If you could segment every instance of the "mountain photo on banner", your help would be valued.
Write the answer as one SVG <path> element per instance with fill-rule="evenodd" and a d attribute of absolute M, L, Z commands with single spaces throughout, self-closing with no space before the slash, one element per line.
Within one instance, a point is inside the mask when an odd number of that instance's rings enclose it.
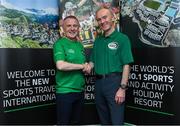
<path fill-rule="evenodd" d="M 54 43 L 59 37 L 58 25 L 59 15 L 59 10 L 58 6 L 59 0 L 0 0 L 0 48 L 52 48 L 52 47 Z"/>
<path fill-rule="evenodd" d="M 119 0 L 60 0 L 60 18 L 63 19 L 68 16 L 71 15 L 73 15 L 77 17 L 80 23 L 80 37 L 85 48 L 91 48 L 93 44 L 95 37 L 96 39 L 97 34 L 101 34 L 103 32 L 98 28 L 97 23 L 95 17 L 95 11 L 102 6 L 105 7 L 111 8 L 114 14 L 115 18 L 115 25 L 117 26 L 117 30 L 119 30 L 119 10 L 120 12 L 119 4 Z M 63 36 L 64 34 L 62 28 L 62 20 L 60 20 L 60 35 Z"/>
<path fill-rule="evenodd" d="M 134 47 L 142 47 L 146 46 L 155 47 L 180 47 L 180 29 L 179 31 L 180 23 L 180 8 L 179 10 L 180 1 L 178 0 L 122 0 L 121 3 L 121 8 L 122 8 L 121 12 L 123 25 L 122 26 L 124 30 L 124 32 L 128 34 L 128 35 L 132 41 L 133 48 Z"/>

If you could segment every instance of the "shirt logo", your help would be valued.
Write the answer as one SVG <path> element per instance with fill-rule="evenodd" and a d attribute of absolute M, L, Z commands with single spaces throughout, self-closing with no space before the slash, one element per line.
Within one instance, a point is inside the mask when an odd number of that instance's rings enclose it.
<path fill-rule="evenodd" d="M 72 49 L 70 49 L 69 48 L 68 53 L 74 53 L 76 52 Z"/>
<path fill-rule="evenodd" d="M 116 50 L 118 47 L 118 43 L 116 42 L 112 42 L 108 44 L 108 48 L 114 50 Z"/>

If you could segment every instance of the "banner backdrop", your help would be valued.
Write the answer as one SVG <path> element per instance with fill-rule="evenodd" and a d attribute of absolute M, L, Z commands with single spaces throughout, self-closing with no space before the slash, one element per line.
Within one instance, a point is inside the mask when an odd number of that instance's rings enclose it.
<path fill-rule="evenodd" d="M 0 0 L 0 76 L 0 124 L 55 124 L 56 120 L 55 113 L 55 94 L 54 81 L 55 69 L 52 57 L 52 48 L 53 44 L 59 37 L 58 29 L 59 7 L 60 3 L 60 17 L 64 17 L 70 14 L 76 15 L 80 21 L 82 29 L 80 35 L 88 56 L 97 33 L 101 33 L 95 22 L 94 13 L 99 6 L 112 6 L 116 18 L 115 22 L 119 23 L 119 1 L 107 0 L 57 0 Z M 121 11 L 122 16 L 121 25 L 123 32 L 128 35 L 132 43 L 135 62 L 132 67 L 128 90 L 127 91 L 126 116 L 125 120 L 127 123 L 138 124 L 180 124 L 180 112 L 178 108 L 180 104 L 178 99 L 180 86 L 179 87 L 180 61 L 178 60 L 180 36 L 179 38 L 179 0 L 164 1 L 160 0 L 122 0 L 121 3 L 122 10 Z M 98 119 L 94 103 L 94 82 L 95 80 L 93 71 L 91 75 L 86 75 L 85 111 L 82 121 L 85 124 L 98 124 Z M 62 28 L 60 29 L 61 36 L 63 34 Z M 118 24 L 116 29 L 119 29 Z"/>
<path fill-rule="evenodd" d="M 59 31 L 62 36 L 63 34 L 62 26 L 59 30 L 58 23 L 61 26 L 62 21 L 58 22 L 59 16 L 63 18 L 69 15 L 76 15 L 80 21 L 81 27 L 80 37 L 81 37 L 83 44 L 85 48 L 88 60 L 93 42 L 97 34 L 102 32 L 97 26 L 95 20 L 95 12 L 97 8 L 102 6 L 111 7 L 116 18 L 116 22 L 118 25 L 119 19 L 119 1 L 109 0 L 91 0 L 93 1 L 85 0 L 9 0 L 0 0 L 0 66 L 0 94 L 0 124 L 56 124 L 55 101 L 55 90 L 54 83 L 55 68 L 52 57 L 52 48 L 54 43 L 59 37 Z M 95 108 L 94 99 L 94 83 L 95 79 L 93 71 L 91 75 L 86 75 L 86 79 L 85 98 L 86 102 L 84 107 L 84 111 L 82 121 L 83 124 L 98 124 L 98 116 Z M 116 28 L 119 29 L 119 24 Z"/>
<path fill-rule="evenodd" d="M 98 34 L 102 33 L 102 32 L 97 25 L 95 18 L 95 11 L 99 8 L 104 6 L 105 7 L 111 8 L 115 17 L 115 22 L 117 30 L 119 30 L 119 14 L 120 10 L 119 5 L 119 1 L 117 0 L 60 0 L 60 26 L 60 32 L 61 36 L 65 36 L 62 27 L 62 19 L 70 15 L 73 15 L 77 17 L 80 23 L 80 37 L 85 48 L 88 61 L 93 44 L 94 40 Z M 95 96 L 94 95 L 94 87 L 95 79 L 94 72 L 90 72 L 92 73 L 90 75 L 86 75 L 86 79 L 85 96 L 85 109 L 83 114 L 83 118 L 82 120 L 83 124 L 99 124 L 98 115 L 96 111 L 94 100 Z"/>
<path fill-rule="evenodd" d="M 131 123 L 137 125 L 150 125 L 157 124 L 161 125 L 166 124 L 172 125 L 173 124 L 180 124 L 180 108 L 179 110 L 180 101 L 177 99 L 180 95 L 180 85 L 179 87 L 180 80 L 178 76 L 180 72 L 180 63 L 179 59 L 180 49 L 180 29 L 179 31 L 180 23 L 180 14 L 179 10 L 180 6 L 180 0 L 163 1 L 165 0 L 124 0 L 121 3 L 121 12 L 122 16 L 121 25 L 124 33 L 128 35 L 132 43 L 135 62 L 132 66 L 129 84 L 128 83 L 129 89 L 127 90 L 126 115 L 126 122 Z"/>
<path fill-rule="evenodd" d="M 40 50 L 40 49 L 35 50 L 33 49 L 8 49 L 0 49 L 0 65 L 1 71 L 0 69 L 1 80 L 0 78 L 1 97 L 0 101 L 1 101 L 0 107 L 1 109 L 0 114 L 2 118 L 0 120 L 0 124 L 55 124 L 55 105 L 54 101 L 55 99 L 54 76 L 55 72 L 52 60 L 46 58 L 51 56 L 51 50 L 47 49 Z"/>
<path fill-rule="evenodd" d="M 59 37 L 58 29 L 59 9 L 59 1 L 57 0 L 0 0 L 0 67 L 0 95 L 0 124 L 55 124 L 56 120 L 55 107 L 55 93 L 54 80 L 55 70 L 54 64 L 52 58 L 52 49 L 53 44 Z"/>
<path fill-rule="evenodd" d="M 61 1 L 60 8 L 60 18 L 63 19 L 67 16 L 72 15 L 77 16 L 80 23 L 80 37 L 85 48 L 91 48 L 93 44 L 93 42 L 97 35 L 98 34 L 102 32 L 97 25 L 97 23 L 95 19 L 95 12 L 98 8 L 103 7 L 111 8 L 113 12 L 115 19 L 114 19 L 116 26 L 117 30 L 119 30 L 119 14 L 120 10 L 119 5 L 119 1 L 117 0 L 59 0 Z M 60 31 L 61 36 L 64 36 L 63 31 L 61 26 Z M 60 27 L 62 24 L 62 19 L 60 22 Z"/>

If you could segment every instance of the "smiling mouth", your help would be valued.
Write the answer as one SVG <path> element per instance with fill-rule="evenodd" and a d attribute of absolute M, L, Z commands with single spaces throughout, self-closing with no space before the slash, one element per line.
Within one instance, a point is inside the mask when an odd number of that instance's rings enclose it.
<path fill-rule="evenodd" d="M 72 31 L 67 33 L 71 34 L 76 34 L 76 32 Z"/>
<path fill-rule="evenodd" d="M 109 25 L 105 24 L 100 25 L 103 27 L 107 27 Z"/>
<path fill-rule="evenodd" d="M 71 36 L 76 36 L 77 34 L 77 32 L 68 32 L 68 35 Z"/>

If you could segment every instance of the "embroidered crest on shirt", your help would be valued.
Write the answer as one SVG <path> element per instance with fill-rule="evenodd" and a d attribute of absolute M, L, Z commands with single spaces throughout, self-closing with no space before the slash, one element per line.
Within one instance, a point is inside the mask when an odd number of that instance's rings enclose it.
<path fill-rule="evenodd" d="M 118 43 L 116 42 L 112 42 L 108 44 L 108 48 L 114 50 L 116 50 L 118 47 Z"/>
<path fill-rule="evenodd" d="M 72 49 L 70 49 L 69 48 L 68 53 L 74 53 L 76 52 Z"/>

